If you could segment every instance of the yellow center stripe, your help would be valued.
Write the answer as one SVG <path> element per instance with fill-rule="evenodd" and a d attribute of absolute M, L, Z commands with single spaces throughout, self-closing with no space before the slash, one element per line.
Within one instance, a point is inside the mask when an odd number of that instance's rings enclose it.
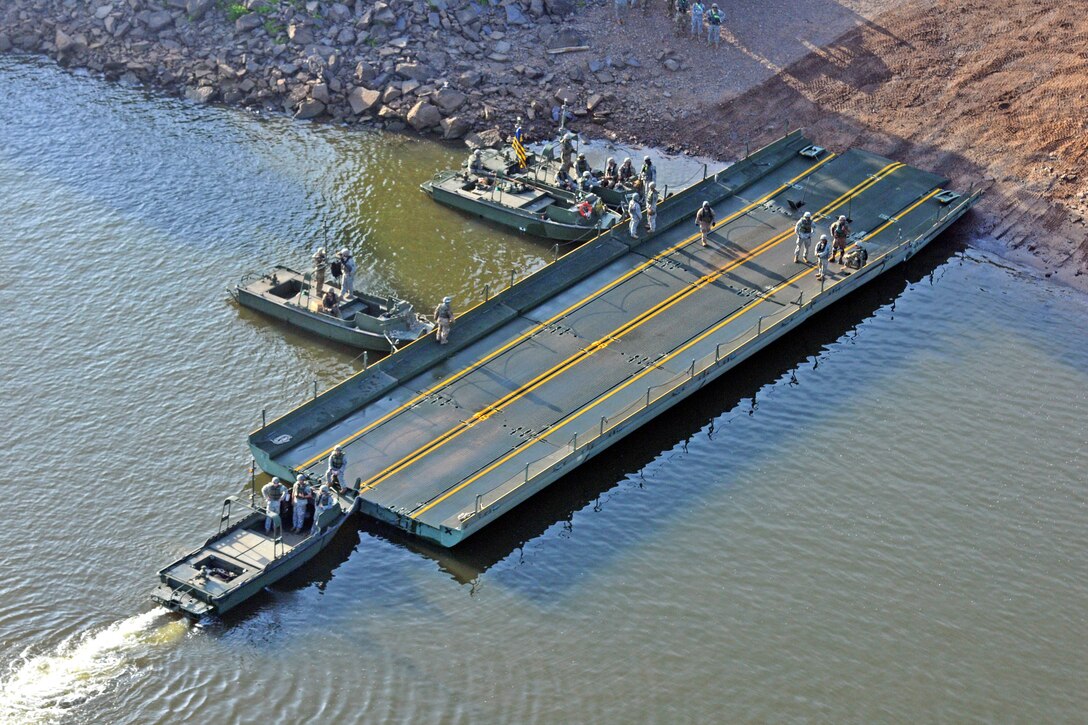
<path fill-rule="evenodd" d="M 374 487 L 418 460 L 458 437 L 479 423 L 512 404 L 583 360 L 602 350 L 625 335 L 724 275 L 729 271 L 762 254 L 793 235 L 790 229 L 778 234 L 724 267 L 701 277 L 622 325 L 516 389 L 400 459 L 359 485 L 360 491 Z M 818 212 L 816 217 L 821 218 L 834 209 L 842 205 L 903 165 L 898 163 L 891 163 L 880 171 L 841 195 Z"/>
<path fill-rule="evenodd" d="M 520 335 L 431 387 L 320 453 L 300 464 L 299 468 L 307 468 L 329 455 L 336 445 L 345 446 L 397 415 L 403 412 L 435 392 L 477 369 L 571 312 L 644 270 L 664 258 L 700 238 L 700 234 L 694 234 L 652 257 L 543 322 L 536 325 Z M 759 206 L 818 169 L 837 156 L 833 153 L 759 199 L 723 219 L 714 228 L 719 228 Z"/>
<path fill-rule="evenodd" d="M 542 440 L 545 440 L 556 432 L 592 409 L 647 375 L 661 365 L 676 357 L 765 301 L 774 293 L 793 284 L 814 270 L 814 268 L 808 268 L 772 289 L 769 293 L 729 316 L 667 355 L 652 367 L 646 369 L 552 426 L 548 430 L 548 435 L 531 439 L 427 504 L 410 514 L 410 518 L 416 518 L 453 495 Z M 941 191 L 938 187 L 922 198 L 866 236 L 865 240 L 870 239 Z"/>

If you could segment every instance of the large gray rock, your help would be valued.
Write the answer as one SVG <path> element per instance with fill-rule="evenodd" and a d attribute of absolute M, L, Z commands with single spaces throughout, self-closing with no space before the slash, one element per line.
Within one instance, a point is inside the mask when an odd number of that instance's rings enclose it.
<path fill-rule="evenodd" d="M 327 84 L 323 83 L 316 83 L 311 90 L 311 98 L 327 105 L 329 104 L 330 100 L 329 88 Z"/>
<path fill-rule="evenodd" d="M 216 89 L 210 86 L 203 86 L 199 87 L 190 87 L 185 90 L 185 98 L 191 101 L 203 104 L 208 103 L 213 99 L 216 93 Z"/>
<path fill-rule="evenodd" d="M 213 5 L 214 0 L 188 0 L 186 6 L 186 11 L 190 19 L 194 21 L 199 21 Z"/>
<path fill-rule="evenodd" d="M 438 108 L 425 100 L 420 100 L 411 108 L 406 117 L 407 122 L 418 131 L 423 131 L 438 126 L 442 120 L 442 115 Z"/>
<path fill-rule="evenodd" d="M 372 11 L 372 22 L 384 25 L 391 25 L 395 24 L 397 20 L 396 15 L 386 2 L 376 2 Z"/>
<path fill-rule="evenodd" d="M 370 111 L 379 103 L 382 95 L 380 91 L 369 89 L 361 86 L 353 89 L 348 95 L 348 100 L 353 112 L 357 115 Z"/>
<path fill-rule="evenodd" d="M 263 23 L 261 16 L 257 13 L 252 12 L 243 15 L 238 18 L 235 23 L 235 29 L 239 32 L 248 32 L 260 27 Z"/>
<path fill-rule="evenodd" d="M 314 40 L 312 31 L 308 27 L 293 23 L 288 26 L 288 38 L 296 45 L 305 45 L 312 44 Z"/>
<path fill-rule="evenodd" d="M 461 116 L 454 116 L 441 121 L 441 127 L 443 131 L 443 137 L 446 139 L 458 139 L 463 137 L 471 128 L 471 124 L 469 120 Z"/>
<path fill-rule="evenodd" d="M 54 44 L 58 53 L 63 54 L 74 50 L 76 45 L 72 37 L 59 28 L 57 28 L 55 33 Z"/>
<path fill-rule="evenodd" d="M 404 78 L 422 81 L 430 77 L 431 73 L 431 69 L 421 63 L 407 62 L 396 64 L 395 69 L 396 74 Z"/>
<path fill-rule="evenodd" d="M 547 11 L 550 15 L 557 16 L 565 16 L 570 14 L 574 9 L 574 3 L 570 0 L 544 0 L 544 4 Z"/>
<path fill-rule="evenodd" d="M 158 32 L 168 26 L 173 24 L 175 20 L 173 14 L 168 11 L 162 10 L 150 14 L 147 18 L 147 24 L 149 29 L 153 32 Z"/>
<path fill-rule="evenodd" d="M 518 25 L 525 25 L 530 24 L 530 20 L 524 13 L 519 5 L 512 3 L 505 5 L 506 17 L 507 24 Z"/>
<path fill-rule="evenodd" d="M 5 53 L 11 50 L 13 46 L 12 42 L 8 35 L 0 32 L 0 53 Z"/>
<path fill-rule="evenodd" d="M 444 115 L 448 116 L 461 107 L 468 98 L 465 94 L 453 88 L 443 88 L 433 95 L 433 100 Z"/>
<path fill-rule="evenodd" d="M 295 118 L 301 120 L 308 120 L 319 116 L 325 112 L 326 108 L 325 104 L 317 100 L 311 98 L 303 101 L 299 106 L 295 114 Z"/>

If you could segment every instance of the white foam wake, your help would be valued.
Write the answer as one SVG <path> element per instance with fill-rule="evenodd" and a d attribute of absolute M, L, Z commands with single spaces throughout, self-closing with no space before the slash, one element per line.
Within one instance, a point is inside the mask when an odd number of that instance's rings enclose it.
<path fill-rule="evenodd" d="M 46 723 L 58 719 L 79 704 L 103 692 L 112 679 L 124 673 L 132 664 L 125 658 L 138 648 L 175 639 L 185 633 L 185 619 L 165 621 L 167 609 L 159 608 L 114 623 L 102 629 L 89 631 L 73 637 L 48 654 L 31 654 L 28 649 L 13 665 L 0 684 L 0 724 Z"/>

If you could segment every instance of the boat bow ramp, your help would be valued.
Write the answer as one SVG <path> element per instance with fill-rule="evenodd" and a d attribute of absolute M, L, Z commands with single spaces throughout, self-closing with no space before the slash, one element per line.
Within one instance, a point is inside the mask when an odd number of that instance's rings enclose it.
<path fill-rule="evenodd" d="M 461 315 L 446 347 L 431 338 L 415 342 L 249 435 L 251 448 L 263 470 L 283 477 L 301 469 L 321 473 L 333 446 L 342 444 L 348 459 L 348 479 L 359 486 L 363 512 L 446 546 L 453 546 L 852 290 L 915 253 L 973 205 L 979 196 L 945 191 L 946 179 L 861 150 L 832 154 L 795 132 L 661 203 L 657 234 L 631 239 L 622 223 Z M 833 265 L 827 278 L 818 281 L 815 264 L 795 263 L 793 227 L 802 211 L 811 211 L 816 222 L 815 240 L 840 213 L 853 219 L 851 244 L 865 246 L 869 262 L 858 271 Z M 717 214 L 709 246 L 702 246 L 694 222 L 695 211 L 706 199 Z"/>

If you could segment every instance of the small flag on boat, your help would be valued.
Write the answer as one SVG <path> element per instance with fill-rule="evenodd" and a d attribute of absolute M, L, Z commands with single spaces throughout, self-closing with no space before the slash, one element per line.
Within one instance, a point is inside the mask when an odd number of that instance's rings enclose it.
<path fill-rule="evenodd" d="M 512 141 L 512 145 L 517 156 L 518 162 L 520 168 L 526 168 L 527 164 L 527 154 L 523 144 L 523 136 L 521 127 L 520 125 L 516 127 Z"/>

